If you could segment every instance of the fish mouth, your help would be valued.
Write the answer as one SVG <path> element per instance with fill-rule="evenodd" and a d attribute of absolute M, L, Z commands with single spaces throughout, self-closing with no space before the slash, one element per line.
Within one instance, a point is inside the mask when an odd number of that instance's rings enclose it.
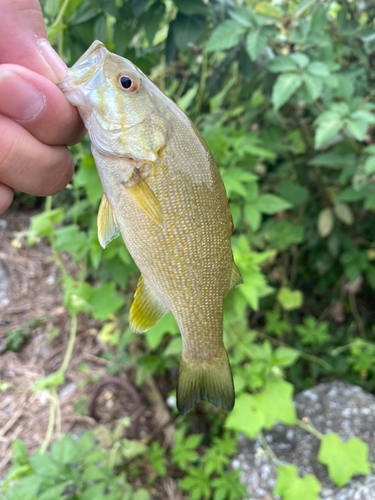
<path fill-rule="evenodd" d="M 65 76 L 57 85 L 64 93 L 72 89 L 72 86 L 78 86 L 86 83 L 94 76 L 97 71 L 103 64 L 105 59 L 109 52 L 105 45 L 96 39 L 87 50 L 67 72 Z"/>

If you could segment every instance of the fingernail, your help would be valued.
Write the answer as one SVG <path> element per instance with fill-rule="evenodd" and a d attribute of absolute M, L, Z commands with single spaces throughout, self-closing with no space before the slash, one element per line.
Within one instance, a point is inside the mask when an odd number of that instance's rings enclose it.
<path fill-rule="evenodd" d="M 34 120 L 41 112 L 45 105 L 45 97 L 35 87 L 15 73 L 11 71 L 4 71 L 0 73 L 0 113 L 20 122 L 28 122 Z"/>
<path fill-rule="evenodd" d="M 37 42 L 40 52 L 52 70 L 56 77 L 56 83 L 62 80 L 66 73 L 68 69 L 66 65 L 52 47 L 47 39 L 39 38 Z"/>

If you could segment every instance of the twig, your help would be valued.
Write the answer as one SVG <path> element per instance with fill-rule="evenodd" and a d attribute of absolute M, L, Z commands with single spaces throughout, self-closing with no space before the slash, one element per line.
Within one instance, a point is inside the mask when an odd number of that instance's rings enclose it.
<path fill-rule="evenodd" d="M 362 319 L 358 311 L 357 305 L 354 293 L 349 291 L 348 294 L 350 308 L 355 321 L 359 331 L 361 337 L 363 338 L 367 338 L 366 333 Z"/>

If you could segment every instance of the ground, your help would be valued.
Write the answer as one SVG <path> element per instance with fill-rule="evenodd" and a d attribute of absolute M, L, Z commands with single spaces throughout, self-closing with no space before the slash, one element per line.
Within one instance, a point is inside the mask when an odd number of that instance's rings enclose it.
<path fill-rule="evenodd" d="M 31 212 L 8 210 L 0 219 L 0 257 L 9 279 L 9 302 L 5 302 L 0 309 L 0 477 L 7 471 L 11 461 L 11 447 L 16 436 L 25 442 L 31 452 L 41 447 L 47 430 L 50 411 L 50 391 L 33 391 L 35 381 L 56 371 L 61 365 L 66 349 L 70 327 L 70 317 L 63 305 L 58 270 L 47 242 L 42 240 L 33 246 L 28 246 L 25 237 L 20 237 L 20 232 L 28 230 Z M 106 360 L 100 357 L 104 350 L 109 350 L 99 339 L 98 335 L 102 324 L 83 314 L 78 317 L 77 337 L 72 358 L 66 373 L 66 381 L 58 390 L 61 414 L 61 432 L 79 433 L 98 424 L 89 414 L 89 407 L 95 390 L 106 375 Z M 136 389 L 140 397 L 140 405 L 129 429 L 124 429 L 125 437 L 143 439 L 155 433 L 170 417 L 158 390 L 150 378 L 144 385 L 141 393 Z M 133 415 L 135 408 L 133 399 L 123 388 L 108 383 L 94 402 L 99 423 L 111 424 L 122 417 Z M 18 332 L 15 338 L 22 340 L 24 331 L 25 339 L 21 348 L 15 352 L 9 351 L 9 336 L 11 332 Z M 74 275 L 76 271 L 74 264 L 70 263 L 68 256 L 62 255 L 69 273 Z M 118 374 L 122 380 L 132 380 L 132 372 L 128 369 Z M 172 439 L 171 427 L 162 429 L 166 439 Z M 57 436 L 56 428 L 52 438 Z"/>

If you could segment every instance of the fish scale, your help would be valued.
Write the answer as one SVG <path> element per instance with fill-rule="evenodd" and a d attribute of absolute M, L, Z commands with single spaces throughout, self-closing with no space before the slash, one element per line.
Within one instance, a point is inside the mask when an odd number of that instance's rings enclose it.
<path fill-rule="evenodd" d="M 146 331 L 153 326 L 169 311 L 174 315 L 182 336 L 183 343 L 177 389 L 177 407 L 182 414 L 191 410 L 200 399 L 205 399 L 229 411 L 233 408 L 234 400 L 233 382 L 227 355 L 223 343 L 223 299 L 232 287 L 243 282 L 233 260 L 230 239 L 233 226 L 225 190 L 211 152 L 201 135 L 185 114 L 129 61 L 112 54 L 99 42 L 95 42 L 68 72 L 59 86 L 71 103 L 77 106 L 89 132 L 93 154 L 103 188 L 103 197 L 98 216 L 99 241 L 104 246 L 120 232 L 129 251 L 142 273 L 130 312 L 130 327 L 137 332 Z M 121 87 L 120 80 L 124 74 L 131 79 L 132 94 Z"/>

